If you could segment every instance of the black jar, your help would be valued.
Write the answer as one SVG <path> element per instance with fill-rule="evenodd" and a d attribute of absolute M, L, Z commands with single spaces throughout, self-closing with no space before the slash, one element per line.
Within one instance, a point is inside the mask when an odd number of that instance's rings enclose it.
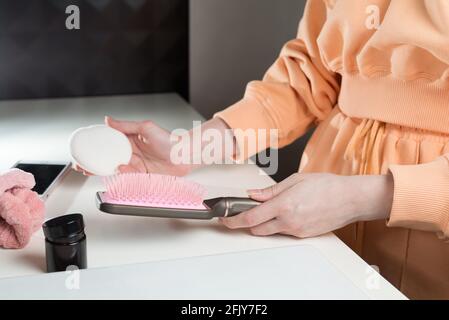
<path fill-rule="evenodd" d="M 68 215 L 60 216 L 47 221 L 42 225 L 45 238 L 46 260 L 47 268 L 47 272 L 53 272 L 77 269 L 87 269 L 87 263 L 86 236 L 84 230 L 84 223 L 82 214 L 70 214 Z"/>

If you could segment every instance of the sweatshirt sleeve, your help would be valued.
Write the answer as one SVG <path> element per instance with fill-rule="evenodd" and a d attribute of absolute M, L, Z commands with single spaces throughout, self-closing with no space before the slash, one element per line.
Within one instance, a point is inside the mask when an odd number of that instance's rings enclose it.
<path fill-rule="evenodd" d="M 449 238 L 449 153 L 429 163 L 416 165 L 391 165 L 390 170 L 393 175 L 394 183 L 394 193 L 392 209 L 388 223 L 389 227 L 402 227 L 426 231 L 436 232 L 442 238 Z"/>
<path fill-rule="evenodd" d="M 304 15 L 300 23 L 297 38 L 285 44 L 278 58 L 269 69 L 261 81 L 253 81 L 248 84 L 242 100 L 215 115 L 225 121 L 234 132 L 238 148 L 238 159 L 244 159 L 269 147 L 282 147 L 292 142 L 303 134 L 316 122 L 324 119 L 336 104 L 340 88 L 339 77 L 328 69 L 323 62 L 318 48 L 317 41 L 322 28 L 326 21 L 329 9 L 326 4 L 326 0 L 309 0 L 306 5 Z M 265 141 L 252 148 L 247 137 L 255 137 L 248 133 L 248 129 L 257 131 L 254 135 L 260 140 L 260 132 L 276 132 L 274 141 L 268 133 L 261 141 Z"/>

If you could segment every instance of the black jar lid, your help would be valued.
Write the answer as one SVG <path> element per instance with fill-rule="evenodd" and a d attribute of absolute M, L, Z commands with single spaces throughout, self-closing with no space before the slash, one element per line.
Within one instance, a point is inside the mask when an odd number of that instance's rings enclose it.
<path fill-rule="evenodd" d="M 49 220 L 44 223 L 42 227 L 45 236 L 47 240 L 53 242 L 61 244 L 70 244 L 78 241 L 85 237 L 84 231 L 84 227 L 85 227 L 82 214 L 77 213 L 75 214 L 70 214 L 57 217 Z"/>

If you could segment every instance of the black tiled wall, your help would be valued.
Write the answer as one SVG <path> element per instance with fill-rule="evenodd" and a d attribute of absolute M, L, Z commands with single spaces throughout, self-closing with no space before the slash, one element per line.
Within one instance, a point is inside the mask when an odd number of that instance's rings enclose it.
<path fill-rule="evenodd" d="M 175 91 L 187 98 L 188 90 L 188 0 L 0 0 L 0 99 L 32 98 L 162 92 Z M 68 16 L 65 12 L 68 5 L 76 5 L 80 8 L 81 30 L 66 30 L 65 21 Z"/>

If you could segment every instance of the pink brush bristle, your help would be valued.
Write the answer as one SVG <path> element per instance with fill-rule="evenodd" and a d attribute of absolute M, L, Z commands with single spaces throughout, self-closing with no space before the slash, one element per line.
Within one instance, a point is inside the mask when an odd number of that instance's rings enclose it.
<path fill-rule="evenodd" d="M 125 173 L 103 178 L 106 190 L 103 196 L 104 201 L 114 204 L 155 207 L 185 209 L 205 209 L 203 202 L 207 190 L 200 184 L 178 177 L 158 174 L 136 173 Z"/>

